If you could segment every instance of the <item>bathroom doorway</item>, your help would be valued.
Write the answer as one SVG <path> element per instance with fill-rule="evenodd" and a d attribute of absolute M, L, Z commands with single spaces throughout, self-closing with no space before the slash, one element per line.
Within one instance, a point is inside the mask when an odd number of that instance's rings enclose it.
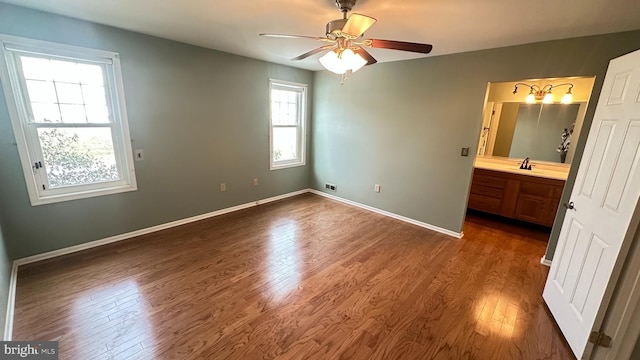
<path fill-rule="evenodd" d="M 474 174 L 469 194 L 468 209 L 476 216 L 485 214 L 499 221 L 539 227 L 550 233 L 560 203 L 560 199 L 575 155 L 575 146 L 579 138 L 596 77 L 565 77 L 561 78 L 533 79 L 489 83 L 483 110 L 483 122 L 478 138 L 478 148 L 474 164 Z"/>

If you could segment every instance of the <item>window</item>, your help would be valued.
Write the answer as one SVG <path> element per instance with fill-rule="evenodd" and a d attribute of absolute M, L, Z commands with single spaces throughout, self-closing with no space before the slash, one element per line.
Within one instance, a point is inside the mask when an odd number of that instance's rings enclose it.
<path fill-rule="evenodd" d="M 4 91 L 32 206 L 36 205 L 135 190 L 136 184 L 130 140 L 125 109 L 118 53 L 75 47 L 15 37 L 0 35 L 0 70 L 2 74 Z"/>
<path fill-rule="evenodd" d="M 307 85 L 281 81 L 271 80 L 270 83 L 270 169 L 276 169 L 304 165 L 305 163 L 305 136 L 306 102 Z"/>

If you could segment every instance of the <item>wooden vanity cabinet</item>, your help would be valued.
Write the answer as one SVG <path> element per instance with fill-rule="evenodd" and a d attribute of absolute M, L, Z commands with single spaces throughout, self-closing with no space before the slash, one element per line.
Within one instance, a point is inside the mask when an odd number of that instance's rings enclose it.
<path fill-rule="evenodd" d="M 468 204 L 468 208 L 546 226 L 552 226 L 561 196 L 565 181 L 561 180 L 497 171 L 476 168 L 474 172 Z"/>

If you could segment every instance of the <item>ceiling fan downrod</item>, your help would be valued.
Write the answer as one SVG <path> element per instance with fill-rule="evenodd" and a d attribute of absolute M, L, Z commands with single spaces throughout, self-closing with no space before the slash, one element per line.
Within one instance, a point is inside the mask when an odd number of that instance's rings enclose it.
<path fill-rule="evenodd" d="M 338 8 L 343 14 L 343 18 L 346 19 L 347 17 L 347 13 L 352 10 L 352 7 L 355 6 L 356 0 L 336 0 L 336 5 Z"/>

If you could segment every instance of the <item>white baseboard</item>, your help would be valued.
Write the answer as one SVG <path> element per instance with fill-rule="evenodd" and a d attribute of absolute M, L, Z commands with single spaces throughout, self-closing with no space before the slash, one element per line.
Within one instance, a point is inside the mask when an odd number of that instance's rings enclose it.
<path fill-rule="evenodd" d="M 552 261 L 545 258 L 545 256 L 542 256 L 541 259 L 540 263 L 543 265 L 550 267 L 552 263 Z"/>
<path fill-rule="evenodd" d="M 15 304 L 15 300 L 17 281 L 17 276 L 18 266 L 14 260 L 10 276 L 7 305 L 5 321 L 4 334 L 4 341 L 11 341 L 12 338 L 13 322 Z"/>
<path fill-rule="evenodd" d="M 53 258 L 128 239 L 134 237 L 151 233 L 205 219 L 252 207 L 310 192 L 315 194 L 399 220 L 409 223 L 453 237 L 458 238 L 462 238 L 463 234 L 442 228 L 406 217 L 369 206 L 312 189 L 305 189 L 260 200 L 195 216 L 126 233 L 48 252 L 18 259 L 14 261 L 11 276 L 4 335 L 5 341 L 11 340 L 12 335 L 16 285 L 17 281 L 17 272 L 19 266 Z"/>
<path fill-rule="evenodd" d="M 135 237 L 178 226 L 205 219 L 248 208 L 302 194 L 308 192 L 308 189 L 301 190 L 289 193 L 247 203 L 203 214 L 150 227 L 89 242 L 48 252 L 27 257 L 15 260 L 15 263 L 19 266 L 48 259 L 112 243 Z"/>
<path fill-rule="evenodd" d="M 450 236 L 457 238 L 463 238 L 463 232 L 456 232 L 423 222 L 393 213 L 376 208 L 353 201 L 319 191 L 314 189 L 310 189 L 309 192 L 321 196 L 344 203 L 351 205 L 389 217 L 425 228 L 431 230 Z"/>
<path fill-rule="evenodd" d="M 5 341 L 10 341 L 12 337 L 14 311 L 15 303 L 15 296 L 17 281 L 17 274 L 19 266 L 60 256 L 120 241 L 134 237 L 205 219 L 252 207 L 295 196 L 309 192 L 309 188 L 272 197 L 260 200 L 195 216 L 126 233 L 69 247 L 18 259 L 13 262 L 8 299 L 4 338 Z"/>

